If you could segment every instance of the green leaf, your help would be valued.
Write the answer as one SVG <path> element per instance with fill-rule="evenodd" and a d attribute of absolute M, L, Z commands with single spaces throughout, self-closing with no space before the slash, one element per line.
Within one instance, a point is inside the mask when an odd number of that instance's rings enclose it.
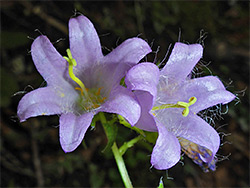
<path fill-rule="evenodd" d="M 117 125 L 112 122 L 108 121 L 106 123 L 102 123 L 104 129 L 107 136 L 108 142 L 106 146 L 103 150 L 102 152 L 105 152 L 106 150 L 110 150 L 112 146 L 115 141 L 117 134 L 118 129 Z"/>

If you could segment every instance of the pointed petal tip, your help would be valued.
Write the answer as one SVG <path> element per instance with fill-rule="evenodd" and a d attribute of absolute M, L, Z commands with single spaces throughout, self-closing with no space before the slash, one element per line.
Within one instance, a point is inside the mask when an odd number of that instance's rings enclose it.
<path fill-rule="evenodd" d="M 197 50 L 198 51 L 202 53 L 203 51 L 203 46 L 202 45 L 197 43 L 193 44 L 187 44 L 179 42 L 176 42 L 174 46 L 174 48 L 185 48 L 189 49 L 187 48 L 191 49 L 189 51 Z"/>
<path fill-rule="evenodd" d="M 21 123 L 25 122 L 27 120 L 24 118 L 21 119 L 19 118 L 19 121 Z M 18 116 L 19 117 L 19 116 Z"/>
<path fill-rule="evenodd" d="M 126 40 L 121 44 L 125 50 L 125 46 L 133 49 L 137 51 L 134 52 L 139 56 L 141 56 L 137 58 L 141 59 L 146 55 L 151 52 L 152 52 L 152 49 L 151 48 L 146 41 L 138 37 L 132 37 L 134 38 L 130 38 Z"/>
<path fill-rule="evenodd" d="M 132 41 L 137 44 L 139 48 L 137 49 L 139 50 L 144 52 L 144 53 L 141 58 L 141 59 L 146 55 L 152 52 L 152 50 L 148 43 L 144 40 L 140 38 L 136 37 L 132 38 L 131 37 L 131 41 Z M 130 40 L 129 38 L 128 40 Z"/>
<path fill-rule="evenodd" d="M 74 20 L 81 20 L 82 19 L 89 20 L 88 17 L 82 14 L 81 14 L 77 16 L 71 17 L 69 21 Z"/>
<path fill-rule="evenodd" d="M 150 47 L 146 41 L 140 38 L 137 37 L 131 38 L 124 41 L 118 46 L 103 58 L 103 63 L 122 63 L 128 65 L 130 68 L 142 60 L 146 55 L 152 51 Z"/>
<path fill-rule="evenodd" d="M 162 69 L 161 71 L 161 75 L 165 75 L 168 76 L 171 81 L 172 82 L 177 83 L 185 79 L 191 72 L 194 67 L 198 62 L 201 58 L 203 53 L 203 47 L 199 44 L 190 44 L 190 45 L 178 42 L 176 43 L 175 43 L 174 47 L 166 64 Z"/>
<path fill-rule="evenodd" d="M 69 40 L 70 48 L 72 55 L 78 64 L 78 68 L 80 69 L 84 69 L 87 67 L 93 66 L 95 63 L 99 62 L 100 59 L 103 58 L 102 50 L 100 40 L 97 32 L 93 24 L 86 16 L 81 15 L 70 19 L 68 24 L 69 30 Z"/>
<path fill-rule="evenodd" d="M 177 158 L 173 161 L 171 161 L 169 160 L 168 162 L 164 163 L 162 163 L 158 161 L 156 161 L 151 158 L 151 163 L 153 168 L 154 167 L 155 169 L 162 170 L 166 170 L 171 168 L 177 164 L 180 159 L 180 158 L 181 157 Z"/>
<path fill-rule="evenodd" d="M 90 113 L 86 113 L 81 115 L 82 116 L 77 116 L 72 113 L 62 114 L 60 118 L 59 129 L 59 134 L 61 146 L 65 153 L 74 151 L 81 143 L 89 126 L 90 126 L 92 119 L 94 115 L 91 111 Z"/>
<path fill-rule="evenodd" d="M 38 44 L 39 43 L 43 43 L 48 41 L 49 42 L 50 42 L 47 36 L 45 35 L 41 35 L 36 38 L 35 39 L 32 44 L 31 47 L 31 51 L 32 53 L 32 49 L 36 48 Z"/>
<path fill-rule="evenodd" d="M 227 96 L 224 102 L 222 103 L 223 105 L 228 103 L 236 99 L 236 96 L 232 93 L 229 91 L 227 91 L 227 95 L 225 96 Z"/>
<path fill-rule="evenodd" d="M 75 27 L 75 23 L 76 24 L 78 25 L 79 23 L 84 24 L 89 27 L 90 26 L 94 27 L 92 22 L 85 16 L 81 14 L 82 15 L 78 15 L 80 16 L 70 18 L 68 25 L 69 26 L 69 30 L 72 28 L 70 27 Z"/>
<path fill-rule="evenodd" d="M 180 159 L 181 151 L 180 143 L 179 142 L 175 135 L 174 135 L 168 131 L 166 127 L 158 122 L 157 125 L 159 135 L 152 153 L 151 159 L 151 163 L 154 167 L 154 168 L 162 170 L 168 169 L 175 165 Z"/>
<path fill-rule="evenodd" d="M 61 140 L 61 145 L 62 149 L 65 153 L 69 153 L 74 151 L 78 146 L 78 145 L 75 147 L 76 146 L 72 147 L 72 145 L 67 144 L 63 144 Z"/>
<path fill-rule="evenodd" d="M 65 154 L 68 153 L 70 153 L 62 148 Z"/>

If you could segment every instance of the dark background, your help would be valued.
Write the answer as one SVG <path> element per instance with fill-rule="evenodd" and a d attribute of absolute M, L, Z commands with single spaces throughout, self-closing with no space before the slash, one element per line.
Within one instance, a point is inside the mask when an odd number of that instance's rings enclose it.
<path fill-rule="evenodd" d="M 1 1 L 1 143 L 1 187 L 8 187 L 114 187 L 119 187 L 123 186 L 116 164 L 110 151 L 102 152 L 106 142 L 106 137 L 101 126 L 97 125 L 95 130 L 88 130 L 85 139 L 86 146 L 80 146 L 74 152 L 66 154 L 61 150 L 58 134 L 58 116 L 32 118 L 20 125 L 16 113 L 17 105 L 24 93 L 45 85 L 44 81 L 35 68 L 29 52 L 32 41 L 41 33 L 47 35 L 61 54 L 66 55 L 65 51 L 68 47 L 67 23 L 70 18 L 76 11 L 84 14 L 92 21 L 100 37 L 103 48 L 103 53 L 106 54 L 127 38 L 138 36 L 148 41 L 154 52 L 161 46 L 157 56 L 158 62 L 163 59 L 168 49 L 169 45 L 179 41 L 187 43 L 201 43 L 205 46 L 203 60 L 197 67 L 196 76 L 213 74 L 220 77 L 227 89 L 237 95 L 237 99 L 228 105 L 228 111 L 224 106 L 221 112 L 227 112 L 222 118 L 213 111 L 205 111 L 209 116 L 213 117 L 214 123 L 210 122 L 218 131 L 222 137 L 222 145 L 218 153 L 218 158 L 222 160 L 217 163 L 217 171 L 205 173 L 189 159 L 184 156 L 184 165 L 179 163 L 168 171 L 151 170 L 150 157 L 153 145 L 143 142 L 139 142 L 124 155 L 126 165 L 134 186 L 149 187 L 156 187 L 162 175 L 165 187 L 249 187 L 249 181 L 249 55 L 249 2 L 233 0 L 229 1 L 195 1 L 113 1 L 71 1 Z M 118 145 L 135 137 L 135 133 L 119 124 Z M 154 60 L 155 52 L 148 56 L 148 60 Z"/>

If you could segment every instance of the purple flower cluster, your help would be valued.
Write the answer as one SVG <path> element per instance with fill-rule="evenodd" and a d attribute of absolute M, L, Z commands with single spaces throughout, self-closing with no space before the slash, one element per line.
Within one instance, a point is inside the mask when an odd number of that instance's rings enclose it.
<path fill-rule="evenodd" d="M 220 103 L 225 104 L 233 100 L 235 96 L 227 91 L 219 79 L 213 76 L 192 79 L 188 76 L 202 56 L 203 47 L 199 44 L 189 45 L 177 42 L 165 67 L 161 70 L 154 64 L 149 62 L 137 64 L 144 56 L 151 52 L 149 45 L 143 40 L 139 38 L 132 38 L 125 41 L 106 56 L 103 56 L 100 41 L 93 24 L 84 15 L 69 20 L 69 35 L 70 47 L 67 51 L 67 56 L 61 56 L 53 46 L 46 36 L 40 36 L 36 38 L 31 47 L 31 55 L 37 69 L 47 83 L 46 87 L 40 88 L 26 94 L 21 100 L 18 106 L 18 116 L 21 122 L 31 117 L 56 114 L 60 115 L 59 129 L 61 146 L 65 152 L 70 152 L 76 149 L 82 140 L 95 115 L 100 112 L 114 113 L 123 116 L 131 125 L 147 131 L 157 131 L 159 135 L 151 157 L 151 164 L 158 169 L 167 169 L 173 166 L 180 160 L 181 150 L 201 166 L 207 165 L 210 169 L 214 169 L 214 158 L 220 144 L 220 139 L 218 133 L 205 121 L 196 114 L 200 111 Z M 120 80 L 124 77 L 127 87 L 120 86 Z"/>

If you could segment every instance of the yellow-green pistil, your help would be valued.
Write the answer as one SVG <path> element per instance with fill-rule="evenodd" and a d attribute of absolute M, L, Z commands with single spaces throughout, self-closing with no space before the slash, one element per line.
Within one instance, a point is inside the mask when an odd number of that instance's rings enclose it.
<path fill-rule="evenodd" d="M 179 101 L 175 104 L 165 104 L 158 106 L 153 107 L 152 110 L 153 111 L 160 110 L 168 108 L 184 108 L 183 112 L 182 110 L 182 114 L 185 118 L 189 113 L 189 107 L 194 104 L 197 100 L 197 98 L 196 97 L 192 97 L 190 98 L 188 103 L 180 101 Z M 155 115 L 154 112 L 153 114 Z"/>
<path fill-rule="evenodd" d="M 68 49 L 66 50 L 68 57 L 64 56 L 63 58 L 67 60 L 66 61 L 70 64 L 69 65 L 68 69 L 70 78 L 77 83 L 80 87 L 80 88 L 77 87 L 74 89 L 79 90 L 80 90 L 82 95 L 83 95 L 87 98 L 89 98 L 87 90 L 85 86 L 79 78 L 77 78 L 73 72 L 73 67 L 77 65 L 77 62 L 76 61 L 72 56 L 70 49 Z"/>
<path fill-rule="evenodd" d="M 66 50 L 68 57 L 64 56 L 63 58 L 69 63 L 68 70 L 69 75 L 72 80 L 77 83 L 79 87 L 75 87 L 75 90 L 79 90 L 81 92 L 81 96 L 83 96 L 85 97 L 84 101 L 83 99 L 80 100 L 82 104 L 79 105 L 82 106 L 84 110 L 88 110 L 99 107 L 101 103 L 102 103 L 105 101 L 106 97 L 101 97 L 100 92 L 101 92 L 101 88 L 95 89 L 90 89 L 86 88 L 82 81 L 78 78 L 75 75 L 73 71 L 73 66 L 74 68 L 77 64 L 76 60 L 73 58 L 71 53 L 70 49 L 68 49 Z"/>

